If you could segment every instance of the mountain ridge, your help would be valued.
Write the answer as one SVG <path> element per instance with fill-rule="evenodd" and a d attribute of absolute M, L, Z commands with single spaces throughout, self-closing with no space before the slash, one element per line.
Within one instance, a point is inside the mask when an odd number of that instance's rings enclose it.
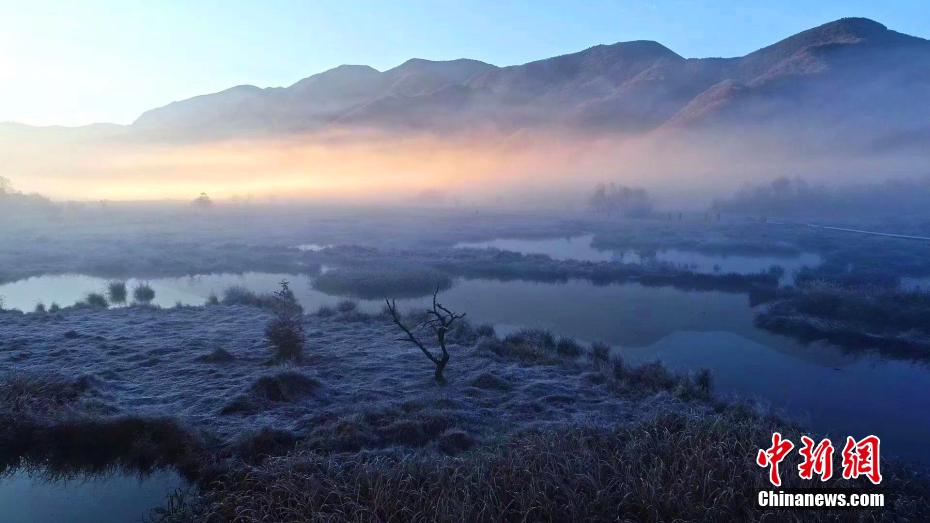
<path fill-rule="evenodd" d="M 861 140 L 879 140 L 892 135 L 926 135 L 930 112 L 930 41 L 890 30 L 878 22 L 863 18 L 843 18 L 798 33 L 743 56 L 728 58 L 684 58 L 657 41 L 643 40 L 596 45 L 576 52 L 505 67 L 465 58 L 442 61 L 413 58 L 383 72 L 366 65 L 344 65 L 306 77 L 286 87 L 239 86 L 178 101 L 145 112 L 125 130 L 144 139 L 204 140 L 303 133 L 335 127 L 360 127 L 390 131 L 417 130 L 443 133 L 482 126 L 510 131 L 536 126 L 635 133 L 734 126 L 784 125 L 804 133 L 843 136 L 862 126 L 874 126 L 875 135 Z"/>

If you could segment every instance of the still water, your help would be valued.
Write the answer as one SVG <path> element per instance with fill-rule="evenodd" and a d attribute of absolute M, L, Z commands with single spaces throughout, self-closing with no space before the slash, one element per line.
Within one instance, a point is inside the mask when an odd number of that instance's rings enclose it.
<path fill-rule="evenodd" d="M 704 274 L 722 273 L 755 274 L 768 271 L 771 267 L 781 267 L 784 271 L 783 283 L 791 283 L 795 272 L 804 267 L 815 267 L 823 262 L 821 257 L 815 253 L 803 252 L 797 255 L 754 255 L 710 254 L 691 250 L 673 249 L 664 249 L 645 255 L 635 250 L 603 250 L 592 246 L 593 235 L 583 235 L 572 237 L 529 240 L 513 239 L 496 239 L 484 242 L 460 243 L 455 247 L 481 249 L 490 248 L 527 254 L 542 254 L 556 260 L 576 260 L 598 262 L 615 262 L 637 264 L 662 263 Z"/>
<path fill-rule="evenodd" d="M 0 506 L 2 510 L 2 521 L 6 523 L 66 522 L 73 523 L 108 523 L 141 522 L 150 516 L 150 510 L 165 505 L 167 496 L 183 486 L 183 482 L 177 474 L 169 471 L 158 471 L 144 477 L 117 473 L 83 478 L 63 479 L 50 479 L 40 474 L 20 470 L 0 478 Z"/>
<path fill-rule="evenodd" d="M 221 297 L 224 290 L 236 285 L 258 293 L 267 293 L 277 289 L 281 280 L 288 280 L 294 289 L 302 289 L 302 299 L 312 305 L 312 311 L 321 305 L 335 305 L 340 299 L 311 289 L 312 277 L 305 275 L 250 272 L 240 274 L 226 273 L 177 277 L 157 278 L 143 280 L 131 279 L 126 280 L 130 301 L 133 289 L 144 280 L 155 292 L 154 306 L 169 307 L 180 303 L 184 305 L 203 305 L 212 294 Z M 66 274 L 33 277 L 0 285 L 0 294 L 5 308 L 32 311 L 39 302 L 47 306 L 55 303 L 62 307 L 72 305 L 82 300 L 91 292 L 106 294 L 107 279 L 84 275 Z"/>

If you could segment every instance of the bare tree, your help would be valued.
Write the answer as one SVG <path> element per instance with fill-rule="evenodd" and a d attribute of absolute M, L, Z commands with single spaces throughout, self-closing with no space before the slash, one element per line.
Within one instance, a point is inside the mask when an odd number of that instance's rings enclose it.
<path fill-rule="evenodd" d="M 426 311 L 426 319 L 412 328 L 408 328 L 402 321 L 394 300 L 385 299 L 389 311 L 395 324 L 404 332 L 406 336 L 398 339 L 398 341 L 406 341 L 415 344 L 435 366 L 435 380 L 441 384 L 446 382 L 443 373 L 450 357 L 446 344 L 446 334 L 455 322 L 465 317 L 465 314 L 454 313 L 439 303 L 437 298 L 439 289 L 438 287 L 433 294 L 432 308 Z M 438 356 L 431 352 L 415 333 L 425 329 L 431 331 L 435 335 L 442 354 Z"/>

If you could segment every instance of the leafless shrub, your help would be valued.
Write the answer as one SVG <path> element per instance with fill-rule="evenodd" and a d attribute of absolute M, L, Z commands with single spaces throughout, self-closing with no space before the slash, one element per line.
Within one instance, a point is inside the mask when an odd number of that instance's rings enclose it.
<path fill-rule="evenodd" d="M 438 383 L 446 383 L 443 373 L 450 357 L 447 347 L 446 335 L 455 324 L 465 316 L 465 314 L 458 314 L 451 311 L 439 303 L 437 298 L 439 290 L 438 286 L 433 294 L 432 308 L 427 311 L 425 320 L 419 323 L 411 329 L 404 324 L 397 310 L 395 301 L 385 299 L 388 310 L 394 323 L 404 332 L 405 336 L 399 341 L 407 341 L 417 346 L 430 361 L 434 362 L 435 368 L 434 377 Z M 441 352 L 439 356 L 434 355 L 418 337 L 415 333 L 421 329 L 431 331 L 435 336 Z"/>

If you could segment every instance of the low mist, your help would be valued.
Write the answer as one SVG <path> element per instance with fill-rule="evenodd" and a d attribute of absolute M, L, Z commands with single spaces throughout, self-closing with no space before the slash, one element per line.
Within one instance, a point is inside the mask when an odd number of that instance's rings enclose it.
<path fill-rule="evenodd" d="M 924 176 L 922 154 L 834 151 L 827 147 L 802 147 L 767 128 L 764 133 L 715 131 L 666 133 L 659 131 L 644 135 L 566 131 L 470 131 L 444 137 L 429 133 L 345 130 L 286 137 L 179 144 L 147 142 L 120 134 L 102 138 L 71 139 L 58 129 L 24 137 L 8 136 L 0 145 L 10 178 L 21 192 L 42 194 L 55 200 L 191 200 L 203 191 L 216 201 L 249 199 L 308 200 L 380 204 L 476 205 L 567 208 L 582 206 L 596 184 L 605 182 L 646 189 L 659 207 L 701 209 L 748 186 L 782 177 L 801 178 L 813 184 L 851 185 Z"/>

